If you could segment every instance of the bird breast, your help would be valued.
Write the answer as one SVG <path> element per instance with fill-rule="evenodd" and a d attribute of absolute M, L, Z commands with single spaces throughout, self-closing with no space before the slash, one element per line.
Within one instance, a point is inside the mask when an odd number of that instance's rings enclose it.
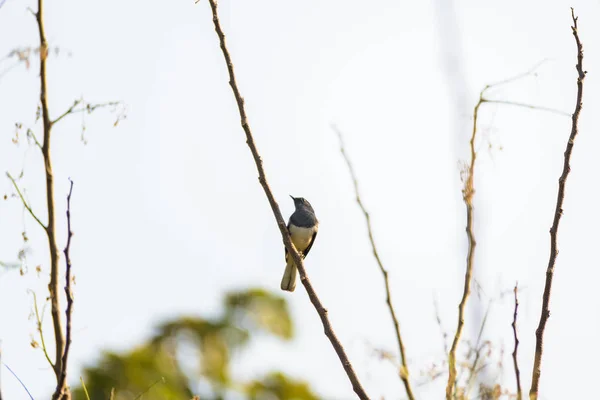
<path fill-rule="evenodd" d="M 299 227 L 292 225 L 289 228 L 292 241 L 294 245 L 298 251 L 303 252 L 309 245 L 316 230 L 316 226 L 311 228 Z"/>

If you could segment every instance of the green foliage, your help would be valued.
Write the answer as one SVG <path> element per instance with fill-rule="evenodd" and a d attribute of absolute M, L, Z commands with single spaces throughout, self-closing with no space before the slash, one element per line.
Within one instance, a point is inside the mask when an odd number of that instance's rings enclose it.
<path fill-rule="evenodd" d="M 232 353 L 238 355 L 256 333 L 263 332 L 288 341 L 293 335 L 293 325 L 285 299 L 261 289 L 251 289 L 227 294 L 224 300 L 224 310 L 221 318 L 207 319 L 196 316 L 187 316 L 163 323 L 158 327 L 155 335 L 146 343 L 129 352 L 121 354 L 106 351 L 97 365 L 84 369 L 85 381 L 91 400 L 110 399 L 111 389 L 115 389 L 115 400 L 132 400 L 138 398 L 145 400 L 190 400 L 194 394 L 199 394 L 202 400 L 224 399 L 227 392 L 235 392 L 250 400 L 312 400 L 317 398 L 306 382 L 294 380 L 280 372 L 274 371 L 261 378 L 246 382 L 237 382 L 232 379 L 230 371 Z M 78 387 L 73 392 L 73 400 L 86 399 L 82 388 Z M 198 388 L 198 381 L 211 388 L 202 393 L 194 393 L 194 388 Z M 198 368 L 190 367 L 189 357 L 197 359 Z"/>
<path fill-rule="evenodd" d="M 244 292 L 237 292 L 228 294 L 225 301 L 226 313 L 229 321 L 237 321 L 241 325 L 247 325 L 252 328 L 265 330 L 267 332 L 285 339 L 291 339 L 293 335 L 293 327 L 286 301 L 283 297 L 276 296 L 262 289 L 251 289 Z"/>
<path fill-rule="evenodd" d="M 269 400 L 273 399 L 302 400 L 318 400 L 318 398 L 311 390 L 307 382 L 295 381 L 280 372 L 272 372 L 261 380 L 257 380 L 250 382 L 247 386 L 246 392 L 251 400 Z"/>

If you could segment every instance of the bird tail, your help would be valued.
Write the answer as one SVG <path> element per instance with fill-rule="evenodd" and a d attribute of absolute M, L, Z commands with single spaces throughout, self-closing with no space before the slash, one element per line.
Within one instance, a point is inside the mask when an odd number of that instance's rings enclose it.
<path fill-rule="evenodd" d="M 285 291 L 293 292 L 295 290 L 296 284 L 297 269 L 294 262 L 292 257 L 288 254 L 286 258 L 286 266 L 284 274 L 281 283 L 281 289 Z"/>

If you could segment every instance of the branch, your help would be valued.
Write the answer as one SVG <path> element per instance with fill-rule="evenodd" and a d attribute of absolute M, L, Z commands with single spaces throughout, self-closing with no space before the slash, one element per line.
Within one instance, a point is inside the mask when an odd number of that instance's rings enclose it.
<path fill-rule="evenodd" d="M 558 253 L 557 244 L 557 236 L 559 224 L 563 211 L 562 207 L 564 199 L 566 182 L 570 169 L 570 160 L 575 139 L 578 133 L 578 121 L 582 106 L 583 86 L 583 81 L 587 73 L 583 69 L 583 49 L 582 44 L 578 35 L 577 17 L 575 17 L 573 8 L 571 8 L 571 13 L 573 22 L 572 33 L 576 42 L 577 50 L 577 60 L 576 69 L 578 73 L 577 82 L 577 96 L 575 108 L 572 118 L 572 124 L 571 131 L 564 155 L 563 171 L 559 179 L 559 184 L 555 211 L 552 226 L 550 230 L 550 239 L 551 249 L 547 268 L 541 315 L 538 327 L 536 331 L 536 342 L 534 363 L 532 375 L 532 381 L 530 391 L 530 398 L 534 400 L 538 399 L 539 383 L 541 372 L 541 362 L 543 350 L 543 337 L 547 321 L 550 315 L 549 306 L 555 264 Z"/>
<path fill-rule="evenodd" d="M 38 11 L 34 14 L 38 27 L 40 43 L 40 92 L 41 114 L 43 125 L 44 139 L 42 147 L 45 168 L 46 186 L 46 197 L 48 220 L 46 231 L 48 241 L 50 257 L 50 281 L 48 286 L 50 295 L 52 320 L 54 329 L 55 353 L 54 371 L 58 382 L 62 367 L 62 358 L 65 340 L 62 328 L 59 293 L 59 258 L 55 227 L 54 177 L 53 175 L 50 149 L 52 122 L 49 116 L 47 92 L 48 92 L 47 77 L 46 71 L 47 67 L 48 45 L 44 25 L 44 0 L 38 0 Z"/>
<path fill-rule="evenodd" d="M 86 112 L 91 113 L 99 108 L 119 106 L 122 103 L 118 101 L 113 101 L 109 102 L 92 104 L 90 103 L 85 103 L 82 98 L 74 101 L 73 105 L 62 114 L 54 120 L 52 121 L 52 125 L 54 125 L 69 115 L 82 112 Z M 81 104 L 83 106 L 80 108 L 76 108 Z"/>
<path fill-rule="evenodd" d="M 353 166 L 346 152 L 344 143 L 342 133 L 335 125 L 331 125 L 332 130 L 337 134 L 340 144 L 340 149 L 347 166 L 354 185 L 356 200 L 361 210 L 365 217 L 369 239 L 375 259 L 383 276 L 386 295 L 386 301 L 394 326 L 401 360 L 400 377 L 404 385 L 409 400 L 414 400 L 414 394 L 409 379 L 409 373 L 403 340 L 400 331 L 399 323 L 391 300 L 391 294 L 388 276 L 388 272 L 383 265 L 377 250 L 373 235 L 369 214 L 361 200 L 358 182 Z"/>
<path fill-rule="evenodd" d="M 465 172 L 464 185 L 462 192 L 467 211 L 467 220 L 466 229 L 468 241 L 467 265 L 465 273 L 463 294 L 459 305 L 459 309 L 457 327 L 454 338 L 448 358 L 449 366 L 449 375 L 446 390 L 446 399 L 449 400 L 452 398 L 456 382 L 457 375 L 456 366 L 456 353 L 464 325 L 464 316 L 466 303 L 470 294 L 471 283 L 473 272 L 474 253 L 476 244 L 473 228 L 474 210 L 473 211 L 474 181 L 473 177 L 476 159 L 475 140 L 476 139 L 478 114 L 480 106 L 485 103 L 493 103 L 511 105 L 533 109 L 563 114 L 562 111 L 544 107 L 535 106 L 523 103 L 509 101 L 486 99 L 484 96 L 487 91 L 495 87 L 511 83 L 533 73 L 542 62 L 540 62 L 533 68 L 527 72 L 495 83 L 486 85 L 480 93 L 479 100 L 474 108 L 473 117 L 473 127 L 470 142 L 470 148 L 471 160 Z"/>
<path fill-rule="evenodd" d="M 73 113 L 75 108 L 80 104 L 82 100 L 80 99 L 78 99 L 74 101 L 73 105 L 62 114 L 54 120 L 52 121 L 52 125 L 56 124 L 57 123 L 65 117 L 70 114 Z"/>
<path fill-rule="evenodd" d="M 474 109 L 473 128 L 470 141 L 471 161 L 468 169 L 463 191 L 463 200 L 466 206 L 467 212 L 467 221 L 466 230 L 469 244 L 468 246 L 467 263 L 464 281 L 464 285 L 463 294 L 459 306 L 457 327 L 448 358 L 449 366 L 449 375 L 446 390 L 446 400 L 451 400 L 454 392 L 457 375 L 456 362 L 456 353 L 464 325 L 464 316 L 466 304 L 470 291 L 473 271 L 474 253 L 476 242 L 473 230 L 473 205 L 472 201 L 474 193 L 473 182 L 474 170 L 476 158 L 475 141 L 477 130 L 477 121 L 479 108 L 483 103 L 483 94 L 490 86 L 485 87 L 480 94 L 480 98 Z"/>
<path fill-rule="evenodd" d="M 558 115 L 570 117 L 572 115 L 567 112 L 560 110 L 548 107 L 541 106 L 537 106 L 525 103 L 509 101 L 504 100 L 490 99 L 484 98 L 481 102 L 489 103 L 493 103 L 507 105 L 511 105 L 519 107 L 523 107 L 525 108 L 553 113 Z"/>
<path fill-rule="evenodd" d="M 37 302 L 37 297 L 34 291 L 30 291 L 33 297 L 34 303 L 34 311 L 37 325 L 37 329 L 40 335 L 41 344 L 44 355 L 49 364 L 53 369 L 55 368 L 54 364 L 50 358 L 47 349 L 45 342 L 42 325 L 42 319 L 40 316 L 39 310 Z"/>
<path fill-rule="evenodd" d="M 71 336 L 72 332 L 72 317 L 73 295 L 71 287 L 72 281 L 71 274 L 72 264 L 71 266 L 70 251 L 71 239 L 73 235 L 71 228 L 71 215 L 70 211 L 71 197 L 73 186 L 73 181 L 70 179 L 70 188 L 67 197 L 67 209 L 66 213 L 67 219 L 67 242 L 64 251 L 66 266 L 65 285 L 64 289 L 66 294 L 67 304 L 65 313 L 66 315 L 66 341 L 64 351 L 62 355 L 62 368 L 56 389 L 59 400 L 64 395 L 63 391 L 66 387 L 67 365 L 70 347 L 72 340 Z"/>
<path fill-rule="evenodd" d="M 284 220 L 268 184 L 262 164 L 261 158 L 256 147 L 248 122 L 244 105 L 244 101 L 239 91 L 235 77 L 232 60 L 226 46 L 225 37 L 218 17 L 216 0 L 209 0 L 212 11 L 214 27 L 219 39 L 220 45 L 227 67 L 230 78 L 229 82 L 237 104 L 241 120 L 241 124 L 246 136 L 246 142 L 249 147 L 254 159 L 259 176 L 259 181 L 263 188 L 271 207 L 281 233 L 285 246 L 295 262 L 303 284 L 311 301 L 319 315 L 326 335 L 329 339 L 337 354 L 357 396 L 363 400 L 369 399 L 357 377 L 351 364 L 340 342 L 336 336 L 328 319 L 327 310 L 323 307 L 306 274 L 302 259 L 296 250 L 292 242 Z"/>
<path fill-rule="evenodd" d="M 18 185 L 15 180 L 10 173 L 6 172 L 7 177 L 10 179 L 22 202 L 24 206 L 30 214 L 41 227 L 46 231 L 47 229 L 46 225 L 38 218 L 28 203 L 25 199 Z"/>
<path fill-rule="evenodd" d="M 514 349 L 512 354 L 513 362 L 515 373 L 517 389 L 517 400 L 522 400 L 522 393 L 520 376 L 520 372 L 517 355 L 518 351 L 519 341 L 517 333 L 517 327 L 516 327 L 518 308 L 519 304 L 518 299 L 518 284 L 516 284 L 514 288 L 514 299 L 515 303 L 514 310 L 512 326 L 514 338 Z"/>

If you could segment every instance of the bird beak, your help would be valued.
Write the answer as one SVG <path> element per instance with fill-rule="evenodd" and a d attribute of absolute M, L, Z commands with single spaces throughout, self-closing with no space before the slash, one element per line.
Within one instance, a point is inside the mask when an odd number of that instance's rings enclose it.
<path fill-rule="evenodd" d="M 295 198 L 291 195 L 289 195 L 292 199 L 293 200 L 295 201 Z"/>

